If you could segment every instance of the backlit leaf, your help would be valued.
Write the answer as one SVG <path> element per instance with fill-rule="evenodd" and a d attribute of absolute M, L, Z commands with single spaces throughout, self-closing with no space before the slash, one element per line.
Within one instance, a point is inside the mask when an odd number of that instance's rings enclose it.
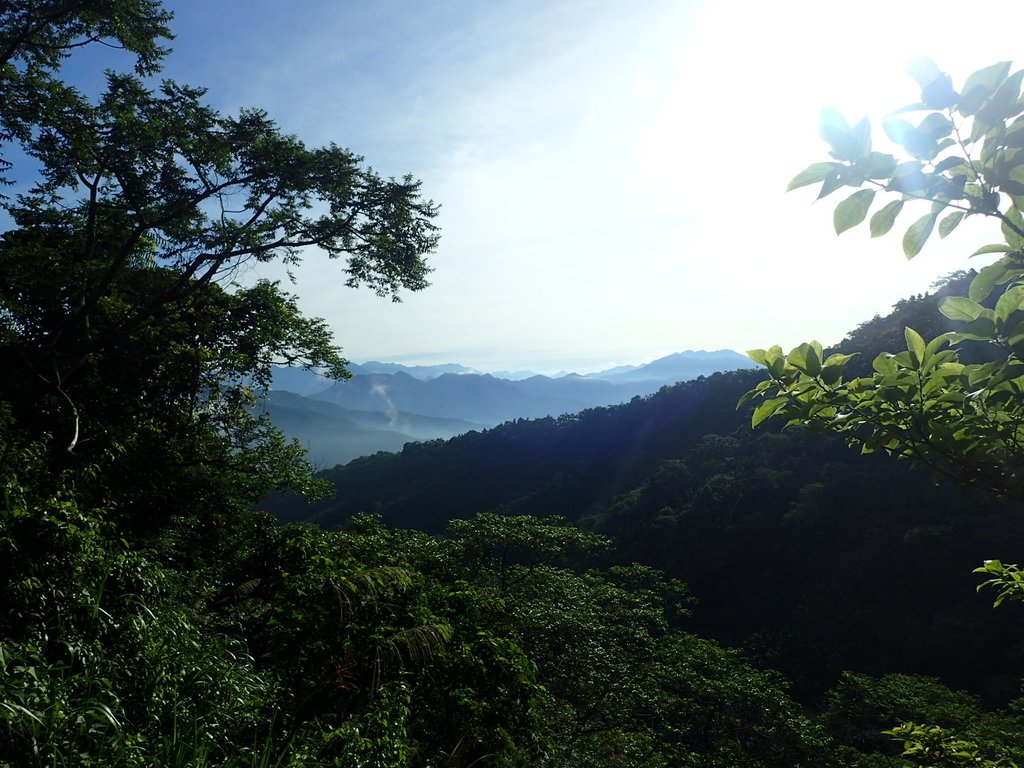
<path fill-rule="evenodd" d="M 996 285 L 1005 282 L 1011 277 L 1012 269 L 1006 257 L 981 269 L 971 282 L 969 289 L 969 298 L 976 302 L 982 301 L 989 296 Z"/>
<path fill-rule="evenodd" d="M 946 297 L 939 303 L 939 311 L 945 316 L 954 320 L 968 322 L 977 318 L 982 312 L 984 308 L 979 304 L 969 298 L 961 297 Z"/>
<path fill-rule="evenodd" d="M 875 195 L 875 190 L 867 189 L 857 191 L 837 205 L 834 214 L 834 227 L 837 235 L 861 223 L 866 216 Z"/>
<path fill-rule="evenodd" d="M 1024 248 L 1024 237 L 1021 233 L 1024 229 L 1024 217 L 1022 217 L 1021 211 L 1015 207 L 1011 207 L 1007 212 L 1001 224 L 1001 230 L 1011 251 Z"/>
<path fill-rule="evenodd" d="M 919 254 L 932 231 L 934 227 L 937 216 L 934 212 L 920 218 L 909 228 L 905 234 L 902 242 L 904 253 L 907 259 L 911 259 Z"/>
<path fill-rule="evenodd" d="M 1010 247 L 1003 243 L 999 243 L 997 244 L 990 244 L 979 248 L 970 255 L 973 256 L 995 253 L 1005 253 L 1012 250 Z"/>
<path fill-rule="evenodd" d="M 904 204 L 902 200 L 895 200 L 890 202 L 873 214 L 869 222 L 871 237 L 877 237 L 886 234 L 892 227 Z"/>
<path fill-rule="evenodd" d="M 916 331 L 909 327 L 905 327 L 904 332 L 908 350 L 916 364 L 918 368 L 925 358 L 926 344 L 923 338 Z"/>
<path fill-rule="evenodd" d="M 836 162 L 819 162 L 811 165 L 795 176 L 789 183 L 786 191 L 790 191 L 811 184 L 823 181 L 831 174 L 835 174 L 845 166 Z"/>
<path fill-rule="evenodd" d="M 747 350 L 746 355 L 752 360 L 760 365 L 764 366 L 767 365 L 766 356 L 766 351 L 762 349 L 757 349 L 753 350 Z"/>
<path fill-rule="evenodd" d="M 956 211 L 943 218 L 939 224 L 938 231 L 940 238 L 944 238 L 952 232 L 959 224 L 965 216 L 965 212 L 961 211 Z"/>
<path fill-rule="evenodd" d="M 774 398 L 765 401 L 758 405 L 753 412 L 751 420 L 751 426 L 756 427 L 762 422 L 776 413 L 784 404 L 789 401 L 785 398 Z"/>
<path fill-rule="evenodd" d="M 1011 62 L 1000 62 L 981 69 L 971 74 L 964 83 L 957 105 L 957 110 L 964 116 L 972 115 L 1005 79 L 1011 66 Z"/>
<path fill-rule="evenodd" d="M 1024 286 L 1016 286 L 1006 290 L 996 303 L 994 313 L 997 321 L 1004 321 L 1009 318 L 1012 313 L 1021 309 L 1024 298 Z"/>

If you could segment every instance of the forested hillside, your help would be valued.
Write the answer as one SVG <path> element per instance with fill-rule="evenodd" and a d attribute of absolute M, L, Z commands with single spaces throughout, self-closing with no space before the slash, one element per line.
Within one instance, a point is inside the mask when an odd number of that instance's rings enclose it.
<path fill-rule="evenodd" d="M 736 403 L 759 379 L 757 372 L 735 372 L 680 384 L 618 407 L 593 409 L 558 419 L 522 420 L 448 440 L 408 446 L 400 453 L 371 456 L 321 474 L 335 487 L 335 495 L 311 506 L 279 499 L 271 506 L 284 516 L 338 526 L 359 512 L 374 512 L 389 524 L 441 534 L 449 521 L 490 509 L 504 514 L 560 515 L 585 528 L 610 536 L 617 544 L 608 561 L 645 563 L 687 583 L 700 605 L 686 626 L 730 645 L 745 648 L 764 663 L 783 670 L 807 701 L 816 701 L 845 668 L 867 673 L 908 672 L 937 675 L 951 684 L 1002 702 L 1016 694 L 1024 663 L 1004 640 L 1024 617 L 1018 608 L 994 612 L 964 576 L 977 564 L 978 553 L 1009 559 L 1024 536 L 1024 520 L 999 504 L 890 457 L 857 455 L 840 440 L 796 428 L 780 433 L 750 428 L 750 407 L 737 409 Z M 936 309 L 942 298 L 965 291 L 972 275 L 962 275 L 932 292 L 900 301 L 891 314 L 864 322 L 836 347 L 870 360 L 890 345 L 895 328 L 949 326 Z"/>
<path fill-rule="evenodd" d="M 780 362 L 774 349 L 760 355 L 769 371 L 714 375 L 612 408 L 501 427 L 354 463 L 329 476 L 342 494 L 317 508 L 318 522 L 284 524 L 261 510 L 269 492 L 324 493 L 299 445 L 285 439 L 259 409 L 276 365 L 293 365 L 344 379 L 346 366 L 324 320 L 307 317 L 278 282 L 239 280 L 245 265 L 333 257 L 343 283 L 391 297 L 426 287 L 438 211 L 413 178 L 385 179 L 335 143 L 311 148 L 256 108 L 226 115 L 208 105 L 205 89 L 158 78 L 172 19 L 156 0 L 16 0 L 0 5 L 0 177 L 5 183 L 0 257 L 0 767 L 379 768 L 513 766 L 556 768 L 815 768 L 1021 764 L 1024 759 L 1024 703 L 1013 690 L 1020 675 L 1019 570 L 992 560 L 984 568 L 1010 610 L 983 610 L 965 573 L 978 555 L 1017 549 L 1022 531 L 998 503 L 962 495 L 903 462 L 858 455 L 805 429 L 751 433 L 750 419 L 791 408 L 799 424 L 846 416 L 833 404 L 805 403 L 823 388 L 834 398 L 875 391 L 860 379 L 843 380 L 812 344 Z M 995 416 L 1012 411 L 1018 362 L 972 369 L 943 357 L 944 397 L 964 378 Z M 61 67 L 99 46 L 118 58 L 94 94 L 71 86 Z M 987 462 L 1011 427 L 998 418 L 989 443 L 972 442 L 968 457 L 1011 490 L 1015 464 Z M 1013 286 L 994 305 L 953 303 L 1005 332 Z M 876 359 L 882 387 L 898 365 L 935 355 L 908 332 L 911 351 Z M 981 101 L 1010 90 L 1017 100 L 1022 76 L 1002 74 Z M 971 398 L 960 397 L 955 416 L 976 415 Z M 736 410 L 747 390 L 757 402 Z M 985 322 L 957 330 L 980 335 Z"/>

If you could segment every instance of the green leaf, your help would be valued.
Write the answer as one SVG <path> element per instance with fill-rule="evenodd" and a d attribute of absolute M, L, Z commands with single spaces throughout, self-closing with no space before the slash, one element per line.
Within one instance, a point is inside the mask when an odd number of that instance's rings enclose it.
<path fill-rule="evenodd" d="M 946 157 L 934 166 L 933 172 L 938 174 L 960 166 L 968 166 L 969 164 L 964 158 L 957 156 Z"/>
<path fill-rule="evenodd" d="M 1007 244 L 1011 250 L 1018 250 L 1024 247 L 1024 237 L 1017 230 L 1024 230 L 1024 217 L 1022 217 L 1021 211 L 1015 207 L 1010 207 L 1005 214 L 1005 218 L 1001 224 L 1001 229 Z"/>
<path fill-rule="evenodd" d="M 1012 250 L 1010 247 L 1003 243 L 992 244 L 981 247 L 969 255 L 972 257 L 979 255 L 994 253 L 1006 253 Z"/>
<path fill-rule="evenodd" d="M 968 322 L 972 321 L 982 314 L 984 307 L 968 298 L 960 297 L 946 297 L 939 303 L 939 311 L 945 316 L 953 320 Z"/>
<path fill-rule="evenodd" d="M 846 185 L 846 166 L 841 166 L 842 170 L 830 174 L 824 181 L 816 199 L 822 199 L 838 189 Z"/>
<path fill-rule="evenodd" d="M 987 341 L 993 340 L 996 336 L 996 330 L 993 318 L 983 314 L 974 320 L 968 323 L 951 335 L 951 338 L 958 339 L 965 339 Z"/>
<path fill-rule="evenodd" d="M 1009 259 L 1005 257 L 998 261 L 981 269 L 972 281 L 969 288 L 969 296 L 972 301 L 980 302 L 989 296 L 996 285 L 1006 282 L 1011 279 L 1014 271 Z"/>
<path fill-rule="evenodd" d="M 974 114 L 1002 82 L 1007 77 L 1011 64 L 1010 62 L 999 62 L 972 73 L 965 82 L 961 90 L 961 95 L 957 103 L 957 110 L 961 115 L 968 116 Z"/>
<path fill-rule="evenodd" d="M 895 200 L 890 202 L 873 214 L 869 222 L 871 237 L 877 237 L 885 234 L 890 231 L 898 215 L 902 210 L 904 203 L 902 200 Z"/>
<path fill-rule="evenodd" d="M 1003 138 L 1003 145 L 1008 148 L 1024 148 L 1024 118 L 1020 118 L 1015 121 L 1007 128 Z"/>
<path fill-rule="evenodd" d="M 753 350 L 747 350 L 745 354 L 752 360 L 762 366 L 767 366 L 766 351 L 762 349 L 757 349 Z"/>
<path fill-rule="evenodd" d="M 855 167 L 866 179 L 887 179 L 894 173 L 898 163 L 897 159 L 892 155 L 876 152 L 870 152 L 868 155 L 857 162 Z"/>
<path fill-rule="evenodd" d="M 1004 80 L 988 101 L 979 109 L 976 119 L 981 119 L 988 123 L 995 125 L 1000 124 L 1006 119 L 1014 116 L 1020 112 L 1017 104 L 1020 93 L 1022 78 L 1024 78 L 1024 71 L 1018 71 Z"/>
<path fill-rule="evenodd" d="M 821 369 L 821 345 L 817 342 L 804 343 L 793 349 L 786 357 L 786 361 L 800 372 L 812 377 L 820 375 Z"/>
<path fill-rule="evenodd" d="M 935 141 L 948 136 L 952 133 L 953 125 L 949 119 L 940 113 L 934 112 L 925 117 L 917 128 L 917 132 L 925 136 L 930 140 Z"/>
<path fill-rule="evenodd" d="M 1004 331 L 1008 344 L 1015 347 L 1024 343 L 1024 322 L 1019 322 L 1008 328 Z"/>
<path fill-rule="evenodd" d="M 938 215 L 934 213 L 929 213 L 919 219 L 909 228 L 905 234 L 902 242 L 904 253 L 907 259 L 911 259 L 919 254 L 931 233 L 934 227 Z"/>
<path fill-rule="evenodd" d="M 807 363 L 807 374 L 815 377 L 820 375 L 822 369 L 821 352 L 820 344 L 812 343 L 806 351 L 805 355 Z"/>
<path fill-rule="evenodd" d="M 827 358 L 824 362 L 824 367 L 831 367 L 835 366 L 842 367 L 850 360 L 859 355 L 860 353 L 843 354 L 839 353 L 834 353 Z"/>
<path fill-rule="evenodd" d="M 872 366 L 877 373 L 884 375 L 895 373 L 895 366 L 890 354 L 882 352 L 873 359 Z"/>
<path fill-rule="evenodd" d="M 1024 286 L 1015 286 L 1005 291 L 1001 297 L 997 301 L 994 311 L 996 322 L 1005 322 L 1013 312 L 1020 310 L 1024 304 Z"/>
<path fill-rule="evenodd" d="M 965 216 L 965 212 L 961 211 L 955 211 L 944 218 L 939 224 L 938 231 L 940 238 L 944 238 L 950 234 L 959 224 Z"/>
<path fill-rule="evenodd" d="M 943 74 L 932 82 L 922 90 L 922 100 L 924 104 L 930 108 L 937 109 L 947 109 L 955 104 L 958 97 L 958 95 L 952 86 L 952 80 L 949 75 Z"/>
<path fill-rule="evenodd" d="M 788 402 L 788 398 L 774 398 L 765 401 L 758 405 L 753 412 L 751 420 L 751 426 L 756 427 L 762 422 L 776 413 L 780 407 Z"/>
<path fill-rule="evenodd" d="M 833 162 L 821 162 L 810 165 L 794 177 L 789 183 L 787 187 L 787 191 L 791 191 L 795 189 L 815 183 L 823 181 L 828 177 L 842 170 L 844 167 L 841 163 Z"/>
<path fill-rule="evenodd" d="M 837 205 L 834 214 L 834 226 L 837 235 L 861 223 L 866 216 L 875 195 L 875 189 L 866 189 L 857 191 Z"/>
<path fill-rule="evenodd" d="M 949 337 L 941 335 L 934 338 L 927 344 L 926 351 L 926 356 L 934 355 L 939 352 L 940 349 L 950 343 Z"/>
<path fill-rule="evenodd" d="M 904 332 L 908 350 L 916 364 L 915 367 L 919 367 L 925 358 L 926 344 L 923 338 L 916 331 L 909 327 L 905 327 Z"/>

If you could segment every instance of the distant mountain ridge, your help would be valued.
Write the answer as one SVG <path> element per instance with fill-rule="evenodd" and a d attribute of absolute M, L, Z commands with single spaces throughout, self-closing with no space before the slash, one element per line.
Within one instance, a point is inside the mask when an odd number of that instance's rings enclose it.
<path fill-rule="evenodd" d="M 351 379 L 335 383 L 314 371 L 286 368 L 276 368 L 266 413 L 290 437 L 294 437 L 307 447 L 313 460 L 328 466 L 379 451 L 398 451 L 408 441 L 447 438 L 472 430 L 485 429 L 514 419 L 552 417 L 625 402 L 677 382 L 724 371 L 754 367 L 745 356 L 726 350 L 708 352 L 687 350 L 638 366 L 623 366 L 584 375 L 573 373 L 553 377 L 519 371 L 514 379 L 480 373 L 457 363 L 415 367 L 376 361 L 350 365 Z"/>
<path fill-rule="evenodd" d="M 401 372 L 418 379 L 425 380 L 432 379 L 445 374 L 476 374 L 480 371 L 461 365 L 453 363 L 432 365 L 422 365 L 408 366 L 397 363 L 374 361 L 369 361 L 361 364 L 350 363 L 348 367 L 352 375 L 389 374 Z"/>

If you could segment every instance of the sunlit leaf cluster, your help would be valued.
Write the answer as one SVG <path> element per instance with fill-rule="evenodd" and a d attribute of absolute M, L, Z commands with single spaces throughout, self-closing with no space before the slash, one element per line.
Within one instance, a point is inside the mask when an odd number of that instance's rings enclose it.
<path fill-rule="evenodd" d="M 835 110 L 823 109 L 818 132 L 830 146 L 831 161 L 814 163 L 791 180 L 788 190 L 819 183 L 819 200 L 846 187 L 858 189 L 835 206 L 834 224 L 837 235 L 865 221 L 879 193 L 899 196 L 878 206 L 868 221 L 872 238 L 889 233 L 902 213 L 915 207 L 925 211 L 912 220 L 903 236 L 903 250 L 908 259 L 916 256 L 936 229 L 941 239 L 947 236 L 968 216 L 979 214 L 998 217 L 1002 222 L 1006 242 L 983 247 L 979 252 L 1007 252 L 1024 248 L 1024 231 L 1019 210 L 1024 202 L 1024 99 L 1020 98 L 1024 70 L 1010 73 L 1010 62 L 1001 62 L 975 72 L 966 79 L 959 92 L 953 89 L 952 79 L 927 58 L 916 63 L 910 71 L 922 89 L 920 101 L 898 110 L 881 124 L 887 137 L 904 150 L 904 158 L 872 149 L 871 124 L 866 118 L 852 126 Z"/>
<path fill-rule="evenodd" d="M 979 215 L 998 220 L 1002 240 L 975 252 L 1005 254 L 973 277 L 967 297 L 946 297 L 939 310 L 954 323 L 954 330 L 927 341 L 911 328 L 905 330 L 906 349 L 877 356 L 870 376 L 849 378 L 842 373 L 849 356 L 834 355 L 824 358 L 820 343 L 803 344 L 786 354 L 778 347 L 751 351 L 749 356 L 767 369 L 769 377 L 743 398 L 757 400 L 753 425 L 773 416 L 785 417 L 787 424 L 808 424 L 839 432 L 866 452 L 882 450 L 926 463 L 944 474 L 999 495 L 1024 498 L 1024 361 L 1024 166 L 1024 100 L 1021 96 L 1022 70 L 1011 74 L 1007 61 L 970 74 L 958 92 L 933 62 L 924 59 L 910 70 L 921 87 L 921 99 L 882 123 L 888 137 L 904 149 L 901 157 L 872 151 L 870 123 L 865 119 L 851 127 L 835 110 L 823 110 L 819 133 L 830 146 L 831 161 L 815 163 L 792 179 L 790 189 L 820 182 L 819 199 L 847 186 L 859 189 L 835 207 L 834 221 L 837 234 L 864 222 L 878 193 L 898 196 L 881 205 L 868 220 L 872 236 L 888 233 L 905 207 L 927 204 L 929 212 L 913 221 L 903 235 L 903 251 L 909 258 L 918 254 L 936 227 L 940 237 L 948 236 L 965 217 Z M 986 363 L 963 357 L 965 343 L 980 343 L 989 347 Z M 924 112 L 925 116 L 914 124 L 901 116 Z"/>

